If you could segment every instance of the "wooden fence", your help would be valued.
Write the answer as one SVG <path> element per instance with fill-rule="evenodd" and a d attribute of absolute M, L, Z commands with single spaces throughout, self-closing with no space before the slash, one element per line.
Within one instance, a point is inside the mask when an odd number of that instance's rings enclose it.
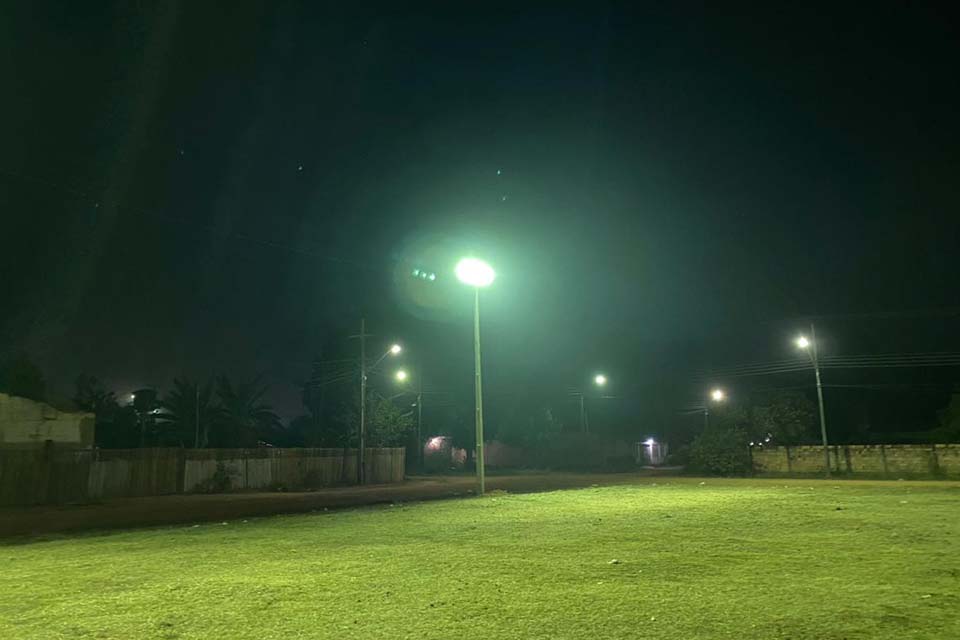
<path fill-rule="evenodd" d="M 88 450 L 47 448 L 30 450 L 0 450 L 0 505 L 24 505 L 82 503 L 107 498 L 163 495 L 180 493 L 255 490 L 307 490 L 316 488 L 356 484 L 357 468 L 357 449 L 190 449 L 162 448 L 119 450 Z M 364 462 L 366 482 L 370 484 L 396 483 L 404 480 L 405 449 L 401 448 L 367 449 Z"/>

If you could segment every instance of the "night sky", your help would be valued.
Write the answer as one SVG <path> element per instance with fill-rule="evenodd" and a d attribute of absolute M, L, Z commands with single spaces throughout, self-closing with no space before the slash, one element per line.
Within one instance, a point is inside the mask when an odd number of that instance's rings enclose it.
<path fill-rule="evenodd" d="M 472 382 L 471 292 L 451 280 L 454 258 L 472 251 L 491 260 L 499 279 L 483 296 L 485 374 L 491 395 L 582 385 L 601 369 L 639 422 L 653 389 L 690 387 L 693 370 L 793 357 L 789 339 L 813 317 L 830 354 L 960 351 L 958 307 L 960 49 L 952 16 L 908 5 L 731 8 L 727 3 L 640 6 L 594 2 L 575 8 L 531 8 L 459 3 L 410 6 L 278 1 L 263 3 L 7 2 L 0 9 L 0 70 L 6 81 L 0 108 L 0 213 L 3 217 L 1 352 L 29 352 L 65 394 L 80 371 L 97 375 L 119 391 L 223 370 L 240 379 L 263 373 L 284 416 L 299 412 L 297 390 L 315 353 L 342 359 L 353 352 L 361 315 L 367 318 L 373 352 L 400 338 L 432 387 L 467 386 Z M 952 371 L 898 373 L 891 385 L 947 384 L 957 378 Z M 412 280 L 410 270 L 422 266 L 438 272 L 435 284 Z M 902 420 L 931 415 L 942 398 L 936 396 Z"/>

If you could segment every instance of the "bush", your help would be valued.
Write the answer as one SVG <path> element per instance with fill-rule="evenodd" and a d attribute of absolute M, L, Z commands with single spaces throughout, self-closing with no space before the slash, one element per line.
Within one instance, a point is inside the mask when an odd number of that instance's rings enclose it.
<path fill-rule="evenodd" d="M 691 445 L 689 463 L 691 470 L 707 474 L 724 476 L 749 474 L 751 470 L 751 459 L 746 432 L 736 428 L 731 429 L 711 429 L 701 434 Z"/>

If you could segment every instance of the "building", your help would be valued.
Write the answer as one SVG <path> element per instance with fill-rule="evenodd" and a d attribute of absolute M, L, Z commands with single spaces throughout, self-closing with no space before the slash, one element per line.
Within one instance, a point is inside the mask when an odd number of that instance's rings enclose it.
<path fill-rule="evenodd" d="M 92 448 L 94 443 L 95 415 L 91 413 L 61 411 L 47 404 L 16 396 L 0 393 L 0 448 L 9 448 L 27 449 L 44 447 L 48 441 L 59 447 Z"/>

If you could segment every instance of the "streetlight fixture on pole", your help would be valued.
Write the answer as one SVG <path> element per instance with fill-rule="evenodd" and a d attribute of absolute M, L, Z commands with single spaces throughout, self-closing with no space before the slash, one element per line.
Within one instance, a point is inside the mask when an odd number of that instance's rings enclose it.
<path fill-rule="evenodd" d="M 492 267 L 484 261 L 474 258 L 462 258 L 455 267 L 455 272 L 458 279 L 465 284 L 474 287 L 474 350 L 475 354 L 476 452 L 477 495 L 483 495 L 485 490 L 484 446 L 483 439 L 482 394 L 479 294 L 480 288 L 488 287 L 494 280 L 496 275 Z"/>
<path fill-rule="evenodd" d="M 818 399 L 822 444 L 824 450 L 825 468 L 825 474 L 828 479 L 831 476 L 829 452 L 824 410 L 823 391 L 819 361 L 818 348 L 815 331 L 815 327 L 812 322 L 810 327 L 811 331 L 809 339 L 801 334 L 796 340 L 797 347 L 807 352 L 814 367 L 817 393 Z"/>
<path fill-rule="evenodd" d="M 359 443 L 357 465 L 357 476 L 358 484 L 365 484 L 365 470 L 366 420 L 366 407 L 367 373 L 374 370 L 388 355 L 397 355 L 403 350 L 399 344 L 394 344 L 386 351 L 380 357 L 368 370 L 366 363 L 366 344 L 365 319 L 361 319 L 360 344 L 360 365 L 361 369 L 360 376 L 361 380 L 360 399 L 360 412 Z"/>
<path fill-rule="evenodd" d="M 586 407 L 585 402 L 585 391 L 579 390 L 574 392 L 574 395 L 578 396 L 580 408 L 580 422 L 581 432 L 585 433 L 589 431 Z M 603 374 L 596 374 L 593 379 L 594 386 L 603 387 L 608 383 L 608 378 Z"/>
<path fill-rule="evenodd" d="M 709 401 L 721 402 L 726 399 L 726 394 L 722 389 L 716 388 L 710 392 L 709 400 L 704 405 L 704 421 L 705 430 L 709 428 Z"/>

